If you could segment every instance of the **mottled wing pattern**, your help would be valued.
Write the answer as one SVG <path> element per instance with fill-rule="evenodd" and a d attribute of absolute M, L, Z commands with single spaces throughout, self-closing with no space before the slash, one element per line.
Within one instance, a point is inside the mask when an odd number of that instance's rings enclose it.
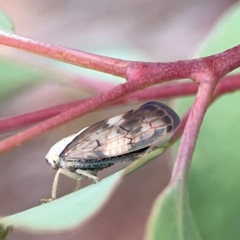
<path fill-rule="evenodd" d="M 157 102 L 150 102 L 143 105 L 139 108 L 135 110 L 131 110 L 123 114 L 99 122 L 89 127 L 74 139 L 64 150 L 61 154 L 62 157 L 67 160 L 82 159 L 98 159 L 100 160 L 104 158 L 113 157 L 139 150 L 162 140 L 177 127 L 180 121 L 178 115 L 173 110 L 163 103 Z"/>

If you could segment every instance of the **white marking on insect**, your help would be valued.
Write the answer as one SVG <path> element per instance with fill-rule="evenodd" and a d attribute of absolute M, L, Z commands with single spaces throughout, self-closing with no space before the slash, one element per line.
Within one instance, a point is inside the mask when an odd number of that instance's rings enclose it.
<path fill-rule="evenodd" d="M 124 118 L 123 120 L 122 115 L 118 115 L 118 116 L 113 117 L 109 119 L 108 119 L 106 123 L 110 125 L 113 125 L 117 123 L 117 125 L 122 125 L 120 124 L 124 122 Z"/>
<path fill-rule="evenodd" d="M 60 159 L 60 157 L 59 157 L 61 153 L 66 146 L 73 141 L 73 139 L 86 129 L 89 127 L 87 127 L 77 132 L 79 133 L 73 134 L 71 135 L 65 138 L 64 138 L 52 146 L 49 151 L 45 157 L 45 158 L 50 166 L 54 169 L 58 169 L 59 168 L 58 166 Z"/>
<path fill-rule="evenodd" d="M 77 133 L 65 138 L 58 142 L 51 148 L 46 156 L 46 160 L 53 169 L 58 169 L 54 180 L 51 199 L 43 199 L 42 202 L 50 201 L 56 198 L 56 192 L 59 175 L 61 173 L 73 179 L 80 180 L 83 176 L 87 176 L 95 181 L 99 181 L 96 175 L 98 171 L 111 166 L 118 162 L 130 162 L 136 160 L 151 150 L 152 147 L 159 146 L 169 138 L 171 134 L 179 124 L 180 120 L 177 114 L 171 108 L 164 104 L 159 102 L 149 102 L 141 106 L 135 110 L 131 110 L 125 113 L 99 122 L 89 127 L 87 127 Z"/>

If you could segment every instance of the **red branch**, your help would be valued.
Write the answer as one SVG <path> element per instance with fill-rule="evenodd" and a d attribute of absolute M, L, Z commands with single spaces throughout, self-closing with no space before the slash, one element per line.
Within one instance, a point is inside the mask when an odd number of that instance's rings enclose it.
<path fill-rule="evenodd" d="M 195 101 L 189 113 L 189 117 L 188 117 L 181 142 L 177 159 L 174 168 L 174 170 L 172 174 L 171 183 L 175 183 L 177 179 L 181 179 L 184 186 L 186 173 L 190 165 L 190 161 L 192 158 L 193 153 L 195 148 L 198 135 L 204 116 L 211 99 L 215 86 L 214 84 L 210 84 L 207 82 L 201 82 L 199 88 L 199 90 L 195 99 Z"/>
<path fill-rule="evenodd" d="M 215 90 L 212 98 L 210 104 L 211 104 L 218 99 L 218 97 L 222 96 L 223 94 L 235 91 L 240 89 L 240 80 L 239 75 L 233 75 L 231 76 L 225 77 L 217 86 Z M 170 141 L 170 144 L 172 144 L 181 136 L 183 132 L 187 121 L 189 116 L 190 110 L 186 112 L 182 118 L 180 123 L 173 136 Z"/>
<path fill-rule="evenodd" d="M 111 104 L 111 105 L 122 104 L 131 102 L 136 101 L 144 101 L 153 99 L 157 99 L 159 98 L 164 99 L 172 97 L 183 96 L 196 93 L 197 91 L 197 85 L 193 83 L 181 83 L 171 84 L 163 86 L 159 86 L 154 88 L 145 89 L 144 91 L 137 92 L 123 98 Z M 76 106 L 88 99 L 83 99 L 85 100 L 81 100 L 73 102 L 52 107 L 23 114 L 6 118 L 0 120 L 0 132 L 4 132 L 12 130 L 21 127 L 27 126 L 27 125 L 36 123 L 57 115 L 73 107 L 77 107 Z"/>
<path fill-rule="evenodd" d="M 101 56 L 67 48 L 53 44 L 47 44 L 14 34 L 0 32 L 0 44 L 18 48 L 73 64 L 107 73 L 126 78 L 128 82 L 120 85 L 100 95 L 87 100 L 68 110 L 42 122 L 41 123 L 15 135 L 5 139 L 0 142 L 0 152 L 5 151 L 21 144 L 45 132 L 82 115 L 110 104 L 117 100 L 135 92 L 156 84 L 186 78 L 192 79 L 199 84 L 199 89 L 184 130 L 178 156 L 173 173 L 171 182 L 180 179 L 184 179 L 187 173 L 189 164 L 195 147 L 196 141 L 203 118 L 208 105 L 212 98 L 212 94 L 216 85 L 221 78 L 231 71 L 240 66 L 240 45 L 218 54 L 203 58 L 166 63 L 151 63 L 127 61 Z M 220 87 L 219 92 L 223 91 Z"/>
<path fill-rule="evenodd" d="M 103 72 L 126 78 L 130 81 L 139 81 L 143 87 L 149 86 L 158 83 L 175 79 L 189 78 L 194 79 L 199 79 L 200 74 L 210 74 L 221 77 L 239 66 L 240 62 L 239 52 L 240 54 L 240 45 L 239 45 L 224 52 L 207 57 L 193 60 L 180 61 L 168 63 L 153 63 L 135 62 L 122 60 L 98 55 L 85 52 L 64 47 L 54 44 L 45 43 L 21 36 L 16 34 L 4 32 L 0 32 L 0 44 L 28 51 L 58 60 L 91 69 L 97 70 Z"/>
<path fill-rule="evenodd" d="M 135 81 L 133 82 L 128 82 L 124 84 L 118 86 L 106 93 L 93 98 L 86 101 L 54 117 L 44 121 L 36 126 L 34 126 L 22 132 L 16 134 L 0 142 L 0 152 L 2 152 L 12 148 L 12 147 L 17 146 L 30 139 L 58 126 L 84 114 L 88 113 L 94 110 L 110 103 L 120 98 L 137 90 L 142 88 L 142 85 Z"/>
<path fill-rule="evenodd" d="M 196 94 L 198 87 L 196 84 L 189 82 L 179 83 L 165 85 L 152 88 L 145 89 L 144 91 L 137 92 L 123 98 L 110 105 L 122 104 L 131 102 L 136 101 L 146 101 L 154 99 L 165 99 Z M 47 119 L 57 115 L 73 107 L 77 106 L 81 103 L 87 99 L 77 101 L 56 106 L 23 114 L 6 118 L 0 120 L 0 132 L 4 132 L 11 131 L 15 129 L 39 122 Z M 215 92 L 217 96 L 240 89 L 240 79 L 239 75 L 233 75 L 224 78 L 218 85 Z M 179 127 L 175 132 L 181 132 Z M 180 123 L 183 124 L 183 118 Z"/>
<path fill-rule="evenodd" d="M 32 52 L 41 55 L 72 64 L 95 70 L 99 70 L 103 72 L 123 77 L 125 76 L 126 68 L 129 61 L 119 60 L 114 58 L 106 57 L 81 51 L 63 47 L 58 45 L 49 43 L 45 43 L 38 41 L 25 37 L 12 33 L 4 32 L 0 31 L 0 44 Z"/>

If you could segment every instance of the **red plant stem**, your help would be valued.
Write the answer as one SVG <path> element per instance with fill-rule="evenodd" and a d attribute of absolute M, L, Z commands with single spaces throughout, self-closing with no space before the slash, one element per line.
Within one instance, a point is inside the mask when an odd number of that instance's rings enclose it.
<path fill-rule="evenodd" d="M 0 44 L 18 48 L 42 55 L 73 64 L 87 68 L 96 70 L 122 77 L 126 78 L 130 81 L 139 81 L 143 87 L 166 81 L 174 79 L 188 78 L 202 80 L 198 78 L 200 73 L 205 74 L 213 74 L 219 77 L 223 76 L 240 65 L 240 45 L 232 48 L 224 52 L 207 57 L 198 59 L 168 63 L 150 63 L 126 61 L 118 59 L 106 57 L 77 50 L 66 48 L 55 44 L 51 44 L 38 41 L 15 34 L 1 31 L 0 34 Z"/>
<path fill-rule="evenodd" d="M 191 82 L 187 82 L 183 83 L 179 83 L 171 84 L 160 86 L 153 88 L 146 89 L 142 91 L 131 94 L 111 104 L 112 105 L 128 103 L 134 101 L 145 101 L 155 99 L 165 99 L 182 96 L 192 95 L 197 92 L 198 86 Z M 82 102 L 87 99 L 77 101 L 56 106 L 23 114 L 10 117 L 0 120 L 0 132 L 4 132 L 11 131 L 15 129 L 39 122 L 49 118 L 57 115 L 69 109 L 78 105 Z M 215 93 L 216 96 L 219 96 L 225 93 L 235 91 L 240 89 L 240 75 L 234 75 L 226 77 L 220 82 L 216 88 Z M 183 123 L 185 128 L 186 119 L 182 118 L 180 124 L 173 137 L 177 139 L 172 139 L 172 142 L 179 138 L 183 131 L 181 126 Z"/>
<path fill-rule="evenodd" d="M 218 84 L 215 90 L 211 101 L 209 105 L 211 104 L 218 99 L 218 97 L 222 96 L 223 94 L 235 91 L 240 89 L 240 80 L 239 75 L 233 75 L 225 78 Z M 171 146 L 175 141 L 177 141 L 182 134 L 189 116 L 190 112 L 190 110 L 188 110 L 184 115 L 182 118 L 180 123 L 178 127 L 175 131 L 173 136 L 172 137 L 169 142 Z"/>
<path fill-rule="evenodd" d="M 201 84 L 206 84 L 206 78 L 211 83 L 212 79 L 219 79 L 229 72 L 240 66 L 240 45 L 218 54 L 203 58 L 191 60 L 166 63 L 154 63 L 134 62 L 105 57 L 62 47 L 54 44 L 48 44 L 13 34 L 2 32 L 0 34 L 0 44 L 14 47 L 36 53 L 59 60 L 88 68 L 97 70 L 118 76 L 127 78 L 128 82 L 118 86 L 104 94 L 93 98 L 67 111 L 45 121 L 40 124 L 6 139 L 0 142 L 0 152 L 5 151 L 45 132 L 84 114 L 106 105 L 136 91 L 143 89 L 147 87 L 158 83 L 167 82 L 175 79 L 190 78 Z M 189 138 L 189 131 L 193 131 L 191 129 L 186 132 L 187 137 L 184 138 L 183 144 L 189 144 L 191 150 L 191 146 L 195 146 L 195 141 L 193 145 L 185 140 Z M 181 149 L 179 162 L 182 162 L 182 158 L 191 156 L 189 152 L 182 153 Z M 196 138 L 196 132 L 192 133 Z M 198 106 L 197 101 L 195 101 L 195 105 Z M 201 121 L 203 116 L 199 115 Z M 200 106 L 200 112 L 203 112 Z"/>
<path fill-rule="evenodd" d="M 113 58 L 108 57 L 104 57 L 104 62 L 102 56 L 81 51 L 63 47 L 55 44 L 47 43 L 42 42 L 12 33 L 5 32 L 1 31 L 0 34 L 0 44 L 32 52 L 44 56 L 53 58 L 57 60 L 66 62 L 72 64 L 81 66 L 87 68 L 96 70 L 97 69 L 103 72 L 123 77 L 125 77 L 126 68 L 128 64 L 128 61 L 121 60 Z"/>
<path fill-rule="evenodd" d="M 193 106 L 192 106 L 183 132 L 183 136 L 181 141 L 177 159 L 174 166 L 170 183 L 175 183 L 177 179 L 182 180 L 184 185 L 185 180 L 190 164 L 196 144 L 197 139 L 204 116 L 212 97 L 215 87 L 214 80 L 212 79 L 200 83 L 198 92 L 195 99 Z"/>
<path fill-rule="evenodd" d="M 84 101 L 85 100 L 80 100 L 80 101 L 64 104 L 39 110 L 10 117 L 6 118 L 0 120 L 0 133 L 3 132 L 11 131 L 18 128 L 22 127 L 39 122 L 55 116 L 71 108 L 79 105 L 79 103 Z"/>
<path fill-rule="evenodd" d="M 0 142 L 0 152 L 6 151 L 27 141 L 34 137 L 35 137 L 66 122 L 75 118 L 82 114 L 88 113 L 96 109 L 107 105 L 113 101 L 118 99 L 137 90 L 137 89 L 141 89 L 143 84 L 145 86 L 146 83 L 143 82 L 142 85 L 135 81 L 133 82 L 128 82 L 124 84 L 119 85 L 110 91 L 105 94 L 102 94 L 76 106 L 56 116 L 42 122 L 36 126 L 34 126 L 26 130 L 16 134 L 1 141 Z"/>
<path fill-rule="evenodd" d="M 47 119 L 63 112 L 69 109 L 78 105 L 87 99 L 81 100 L 48 108 L 11 117 L 0 120 L 0 132 L 5 132 L 11 130 L 31 124 Z M 183 95 L 194 94 L 197 90 L 197 85 L 193 83 L 179 83 L 148 89 L 144 91 L 138 92 L 125 97 L 118 101 L 110 105 L 113 105 L 127 103 L 134 101 L 143 101 L 147 100 L 160 98 L 164 99 L 175 96 L 179 96 Z"/>
<path fill-rule="evenodd" d="M 173 144 L 179 139 L 183 132 L 187 122 L 190 112 L 190 110 L 188 110 L 181 119 L 179 126 L 177 128 L 174 132 L 174 133 L 169 142 L 169 146 L 171 146 Z"/>

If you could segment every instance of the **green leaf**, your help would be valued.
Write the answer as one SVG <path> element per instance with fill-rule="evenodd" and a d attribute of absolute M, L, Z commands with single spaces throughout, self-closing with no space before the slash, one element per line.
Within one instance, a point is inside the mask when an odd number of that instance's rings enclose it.
<path fill-rule="evenodd" d="M 0 219 L 0 224 L 7 226 L 11 225 L 15 228 L 20 228 L 27 229 L 31 231 L 42 231 L 46 232 L 63 230 L 76 227 L 82 224 L 97 212 L 109 198 L 120 182 L 123 177 L 129 174 L 153 159 L 162 154 L 167 147 L 161 147 L 163 148 L 156 149 L 147 154 L 124 169 L 104 179 L 97 184 L 91 185 L 85 188 L 60 198 L 52 202 L 9 216 Z"/>
<path fill-rule="evenodd" d="M 191 167 L 188 183 L 191 206 L 203 239 L 210 240 L 238 239 L 240 235 L 240 230 L 239 226 L 240 218 L 240 210 L 238 206 L 240 201 L 240 193 L 239 188 L 240 154 L 239 145 L 240 127 L 239 123 L 240 115 L 239 109 L 240 93 L 236 93 L 222 97 L 210 107 L 202 125 Z"/>
<path fill-rule="evenodd" d="M 162 240 L 160 239 L 169 240 L 200 240 L 201 238 L 191 211 L 189 207 L 188 198 L 187 194 L 184 194 L 183 190 L 181 186 L 181 181 L 177 181 L 173 184 L 168 186 L 162 194 L 156 200 L 151 213 L 150 218 L 148 222 L 147 230 L 145 238 L 147 240 Z"/>
<path fill-rule="evenodd" d="M 0 11 L 0 32 L 1 30 L 9 32 L 14 32 L 14 27 L 12 22 L 8 16 L 1 10 Z"/>
<path fill-rule="evenodd" d="M 190 204 L 189 206 L 188 198 L 181 186 L 183 180 L 179 179 L 167 187 L 164 191 L 157 199 L 152 210 L 146 233 L 146 239 L 150 240 L 165 239 L 163 240 L 188 239 L 193 240 L 202 238 L 208 240 L 239 239 L 240 233 L 239 223 L 240 221 L 240 208 L 238 207 L 240 200 L 239 182 L 238 184 L 240 165 L 240 153 L 239 146 L 240 126 L 239 122 L 240 116 L 239 106 L 240 98 L 240 94 L 237 93 L 230 96 L 225 96 L 220 99 L 211 106 L 204 120 L 198 140 L 188 181 Z M 201 51 L 199 51 L 198 56 L 205 56 L 220 52 L 239 44 L 240 40 L 239 30 L 240 14 L 240 5 L 236 4 L 225 14 L 203 45 Z M 193 102 L 193 98 L 187 97 L 179 101 L 180 111 L 180 116 L 187 111 Z M 197 227 L 200 231 L 199 235 Z"/>
<path fill-rule="evenodd" d="M 122 175 L 122 170 L 104 179 L 97 184 L 91 185 L 79 191 L 74 192 L 56 200 L 33 208 L 10 216 L 5 217 L 0 220 L 0 224 L 7 226 L 12 225 L 16 228 L 20 228 L 27 229 L 33 231 L 58 231 L 70 228 L 73 228 L 83 223 L 93 215 L 103 204 L 109 197 L 113 190 L 118 184 L 120 180 Z"/>

